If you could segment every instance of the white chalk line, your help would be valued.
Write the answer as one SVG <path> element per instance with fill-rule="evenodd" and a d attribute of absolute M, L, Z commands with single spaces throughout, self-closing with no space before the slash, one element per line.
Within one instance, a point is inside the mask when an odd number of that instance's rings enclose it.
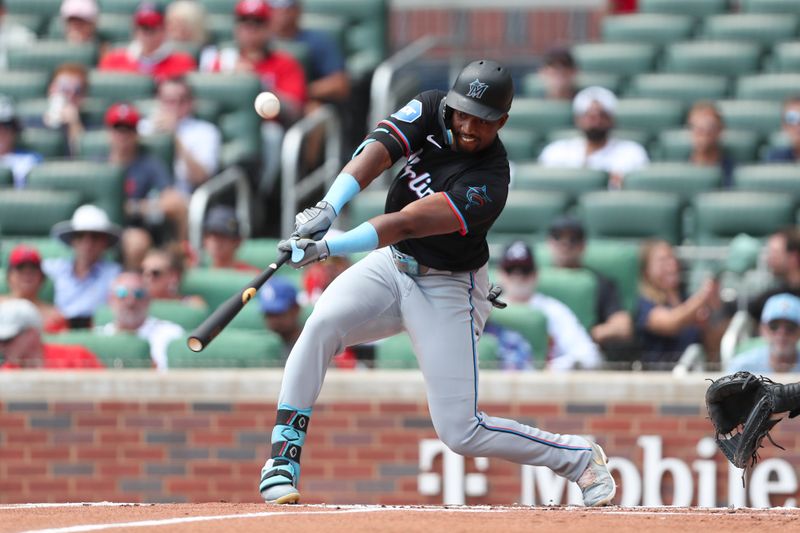
<path fill-rule="evenodd" d="M 321 508 L 322 510 L 304 514 L 293 511 L 273 511 L 220 515 L 200 516 L 99 524 L 90 524 L 26 531 L 22 533 L 77 533 L 120 528 L 155 527 L 187 523 L 282 516 L 305 516 L 381 512 L 444 512 L 467 513 L 494 513 L 516 512 L 528 510 L 575 511 L 596 512 L 601 514 L 639 516 L 647 515 L 664 516 L 720 516 L 738 514 L 797 514 L 797 509 L 780 507 L 765 509 L 743 508 L 736 509 L 726 508 L 692 508 L 681 510 L 665 510 L 669 508 L 640 507 L 626 508 L 612 507 L 605 509 L 589 509 L 578 506 L 556 507 L 494 507 L 490 506 L 450 507 L 345 505 L 332 506 L 323 505 L 305 505 L 309 508 Z M 157 507 L 158 504 L 143 504 L 104 502 L 89 502 L 85 503 L 35 503 L 0 506 L 0 510 L 34 508 L 75 507 Z"/>

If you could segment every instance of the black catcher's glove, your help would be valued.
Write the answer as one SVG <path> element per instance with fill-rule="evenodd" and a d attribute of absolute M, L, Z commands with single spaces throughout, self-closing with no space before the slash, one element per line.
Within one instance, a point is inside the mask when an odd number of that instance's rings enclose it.
<path fill-rule="evenodd" d="M 785 449 L 773 441 L 768 432 L 783 418 L 777 414 L 790 411 L 789 416 L 793 417 L 800 413 L 796 408 L 800 384 L 783 385 L 745 371 L 740 371 L 713 381 L 706 392 L 706 405 L 710 419 L 715 429 L 715 439 L 719 447 L 733 465 L 742 469 L 752 466 L 758 461 L 758 453 L 762 440 L 766 437 L 778 448 Z"/>

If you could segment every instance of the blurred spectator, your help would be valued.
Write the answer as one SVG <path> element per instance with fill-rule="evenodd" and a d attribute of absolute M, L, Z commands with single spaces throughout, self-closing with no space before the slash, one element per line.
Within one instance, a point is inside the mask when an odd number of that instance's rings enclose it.
<path fill-rule="evenodd" d="M 203 225 L 203 247 L 206 254 L 210 258 L 212 268 L 224 268 L 252 272 L 260 272 L 259 268 L 235 259 L 236 253 L 242 241 L 239 223 L 234 209 L 228 206 L 218 205 L 209 209 Z"/>
<path fill-rule="evenodd" d="M 271 26 L 276 38 L 291 41 L 305 45 L 309 52 L 311 70 L 308 82 L 308 98 L 315 104 L 322 102 L 344 102 L 350 94 L 350 81 L 345 66 L 344 57 L 339 45 L 328 33 L 318 30 L 300 28 L 300 22 L 302 11 L 302 0 L 268 0 L 272 10 Z"/>
<path fill-rule="evenodd" d="M 42 318 L 44 332 L 53 333 L 66 329 L 68 325 L 66 320 L 56 307 L 42 300 L 39 296 L 40 291 L 46 280 L 44 273 L 41 268 L 41 256 L 36 249 L 24 244 L 19 244 L 10 251 L 6 275 L 9 292 L 8 296 L 0 296 L 0 300 L 11 298 L 16 298 L 28 300 L 35 305 Z"/>
<path fill-rule="evenodd" d="M 99 332 L 106 335 L 112 335 L 122 332 L 132 333 L 150 344 L 151 359 L 158 370 L 167 370 L 167 349 L 170 342 L 184 334 L 183 328 L 172 322 L 155 318 L 149 315 L 150 298 L 144 286 L 144 282 L 140 274 L 132 272 L 123 272 L 113 281 L 109 302 L 114 318 L 112 322 L 98 328 Z"/>
<path fill-rule="evenodd" d="M 175 78 L 162 81 L 157 89 L 157 104 L 153 116 L 142 120 L 138 126 L 139 133 L 146 136 L 155 133 L 166 133 L 174 136 L 175 150 L 174 175 L 176 189 L 188 196 L 200 185 L 208 180 L 218 169 L 222 138 L 219 130 L 214 124 L 194 117 L 194 98 L 191 88 L 183 78 Z"/>
<path fill-rule="evenodd" d="M 48 105 L 43 115 L 34 122 L 29 123 L 30 126 L 39 127 L 44 127 L 63 131 L 71 156 L 78 155 L 80 140 L 86 128 L 80 109 L 88 93 L 88 73 L 85 66 L 78 64 L 66 63 L 57 67 L 48 87 Z"/>
<path fill-rule="evenodd" d="M 139 115 L 135 107 L 125 103 L 112 104 L 106 112 L 105 119 L 110 141 L 109 162 L 121 166 L 125 173 L 125 229 L 122 239 L 124 261 L 127 269 L 138 269 L 144 256 L 153 243 L 164 241 L 167 229 L 164 225 L 165 220 L 169 221 L 178 240 L 185 240 L 187 236 L 187 199 L 171 186 L 172 179 L 164 163 L 158 158 L 144 151 L 140 145 L 137 130 Z"/>
<path fill-rule="evenodd" d="M 537 292 L 537 266 L 530 247 L 523 241 L 515 241 L 506 248 L 500 263 L 499 280 L 503 290 L 503 295 L 509 302 L 525 304 L 544 313 L 547 319 L 547 327 L 549 339 L 549 352 L 546 356 L 548 367 L 553 370 L 586 369 L 598 368 L 602 362 L 598 349 L 573 312 L 563 303 L 553 298 Z"/>
<path fill-rule="evenodd" d="M 133 16 L 134 28 L 134 39 L 127 47 L 112 50 L 103 56 L 98 66 L 100 70 L 135 72 L 151 75 L 158 81 L 169 78 L 181 76 L 196 68 L 196 62 L 192 56 L 183 52 L 173 50 L 172 45 L 166 41 L 166 33 L 164 25 L 164 13 L 158 4 L 150 2 L 141 2 Z"/>
<path fill-rule="evenodd" d="M 611 134 L 614 126 L 614 116 L 617 104 L 617 97 L 609 90 L 595 85 L 580 91 L 573 100 L 573 114 L 576 126 L 583 132 L 583 136 L 555 141 L 545 147 L 539 157 L 540 164 L 550 167 L 589 168 L 609 172 L 609 189 L 621 189 L 625 174 L 646 166 L 650 162 L 647 153 L 641 145 L 633 141 L 614 138 Z"/>
<path fill-rule="evenodd" d="M 22 25 L 9 22 L 6 18 L 5 0 L 0 0 L 0 70 L 5 70 L 8 68 L 7 61 L 7 48 L 24 46 L 37 40 L 36 34 L 29 29 Z"/>
<path fill-rule="evenodd" d="M 542 65 L 538 71 L 538 75 L 542 80 L 546 89 L 545 97 L 549 99 L 562 100 L 572 100 L 575 96 L 577 91 L 575 78 L 577 74 L 577 66 L 569 48 L 563 47 L 555 47 L 547 51 L 544 55 Z"/>
<path fill-rule="evenodd" d="M 117 263 L 104 259 L 104 255 L 119 241 L 120 233 L 119 227 L 111 223 L 106 213 L 96 206 L 87 204 L 77 208 L 71 219 L 56 224 L 52 229 L 51 234 L 72 248 L 74 253 L 72 258 L 56 258 L 48 259 L 43 262 L 43 270 L 53 282 L 55 291 L 54 300 L 55 305 L 68 321 L 71 328 L 90 328 L 94 312 L 107 301 L 110 285 L 121 269 Z"/>
<path fill-rule="evenodd" d="M 788 146 L 775 147 L 768 151 L 765 158 L 766 162 L 794 162 L 800 159 L 800 95 L 788 97 L 783 103 L 782 122 L 782 131 L 789 142 Z"/>
<path fill-rule="evenodd" d="M 687 298 L 684 293 L 680 265 L 669 242 L 654 239 L 643 244 L 642 249 L 640 286 L 635 315 L 635 325 L 640 343 L 642 363 L 649 369 L 670 369 L 690 344 L 703 343 L 706 347 L 706 352 L 712 355 L 719 350 L 718 341 L 723 325 L 717 316 L 722 306 L 719 297 L 719 282 L 710 278 L 693 294 Z"/>
<path fill-rule="evenodd" d="M 722 145 L 721 137 L 725 127 L 722 116 L 713 102 L 698 102 L 693 105 L 688 114 L 687 124 L 691 133 L 692 149 L 689 159 L 691 163 L 701 166 L 719 166 L 723 174 L 722 187 L 727 188 L 731 187 L 732 183 L 735 161 L 726 151 Z"/>
<path fill-rule="evenodd" d="M 562 268 L 583 269 L 591 272 L 597 281 L 597 291 L 595 303 L 596 323 L 590 328 L 590 335 L 595 342 L 611 350 L 610 344 L 631 341 L 633 337 L 633 324 L 631 316 L 622 306 L 620 295 L 615 282 L 607 277 L 583 264 L 583 258 L 586 247 L 585 233 L 584 228 L 580 221 L 570 216 L 563 216 L 553 221 L 549 229 L 548 243 L 554 266 Z"/>
<path fill-rule="evenodd" d="M 208 306 L 200 295 L 184 295 L 180 293 L 184 270 L 184 258 L 173 246 L 166 249 L 150 249 L 142 262 L 142 274 L 145 286 L 151 299 L 178 300 L 193 307 L 204 308 Z"/>
<path fill-rule="evenodd" d="M 42 338 L 42 319 L 34 304 L 24 299 L 11 299 L 0 302 L 0 370 L 34 368 L 55 369 L 100 368 L 104 366 L 93 353 L 82 346 L 45 344 Z"/>
<path fill-rule="evenodd" d="M 174 43 L 191 45 L 199 48 L 208 43 L 208 34 L 206 26 L 206 12 L 204 6 L 199 2 L 192 0 L 176 0 L 167 5 L 165 17 L 165 23 L 167 39 Z"/>
<path fill-rule="evenodd" d="M 252 72 L 260 78 L 263 88 L 276 94 L 280 101 L 280 113 L 276 119 L 266 120 L 262 122 L 263 168 L 259 191 L 263 194 L 272 193 L 280 171 L 280 153 L 285 129 L 302 115 L 307 98 L 307 88 L 303 66 L 292 55 L 270 48 L 272 33 L 269 23 L 273 12 L 265 0 L 240 0 L 236 5 L 234 11 L 236 19 L 235 32 L 236 48 L 221 48 L 210 47 L 203 51 L 200 61 L 200 70 L 210 72 Z"/>
<path fill-rule="evenodd" d="M 99 15 L 99 10 L 95 0 L 63 0 L 60 10 L 60 15 L 64 25 L 64 37 L 67 42 L 75 44 L 90 43 L 99 43 L 99 38 L 97 32 L 97 22 Z"/>
<path fill-rule="evenodd" d="M 18 142 L 23 129 L 22 125 L 16 113 L 16 109 L 12 100 L 7 96 L 0 94 L 0 167 L 6 167 L 11 169 L 15 188 L 23 188 L 28 174 L 32 169 L 42 161 L 42 155 L 18 148 Z"/>
<path fill-rule="evenodd" d="M 289 280 L 279 277 L 274 277 L 266 283 L 259 292 L 260 309 L 264 316 L 266 327 L 280 336 L 284 344 L 284 358 L 288 356 L 291 349 L 294 345 L 302 329 L 300 318 L 300 306 L 298 302 L 298 291 Z"/>
<path fill-rule="evenodd" d="M 800 228 L 794 227 L 788 227 L 770 236 L 766 244 L 767 266 L 771 271 L 774 277 L 774 285 L 755 297 L 748 305 L 748 311 L 752 319 L 757 322 L 760 320 L 765 303 L 771 296 L 782 293 L 789 293 L 800 297 Z"/>
<path fill-rule="evenodd" d="M 752 373 L 761 374 L 780 372 L 800 372 L 800 359 L 798 355 L 798 343 L 800 339 L 800 298 L 794 295 L 786 293 L 772 295 L 766 302 L 760 321 L 760 334 L 766 341 L 765 345 L 758 346 L 738 355 L 729 362 L 725 372 L 747 371 Z"/>

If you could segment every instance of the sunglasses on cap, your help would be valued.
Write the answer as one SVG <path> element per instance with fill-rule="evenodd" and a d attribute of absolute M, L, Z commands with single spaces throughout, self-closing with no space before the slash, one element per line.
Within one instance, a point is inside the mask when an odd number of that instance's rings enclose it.
<path fill-rule="evenodd" d="M 768 323 L 768 327 L 771 332 L 777 332 L 782 326 L 786 333 L 790 334 L 794 334 L 800 329 L 800 325 L 787 320 L 777 319 Z"/>
<path fill-rule="evenodd" d="M 791 110 L 784 112 L 783 119 L 786 124 L 795 126 L 800 124 L 800 111 Z"/>
<path fill-rule="evenodd" d="M 119 285 L 114 288 L 114 292 L 115 296 L 119 299 L 124 299 L 131 295 L 135 300 L 143 300 L 148 295 L 145 289 L 140 287 L 135 289 L 131 290 L 127 287 L 123 285 Z"/>

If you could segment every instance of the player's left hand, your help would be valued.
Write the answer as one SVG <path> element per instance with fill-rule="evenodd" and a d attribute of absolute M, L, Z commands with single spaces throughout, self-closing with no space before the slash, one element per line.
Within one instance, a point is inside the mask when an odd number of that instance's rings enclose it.
<path fill-rule="evenodd" d="M 316 262 L 324 260 L 330 255 L 327 243 L 323 240 L 316 241 L 311 239 L 302 239 L 292 238 L 278 242 L 278 249 L 282 252 L 291 252 L 291 257 L 288 264 L 297 269 Z"/>

